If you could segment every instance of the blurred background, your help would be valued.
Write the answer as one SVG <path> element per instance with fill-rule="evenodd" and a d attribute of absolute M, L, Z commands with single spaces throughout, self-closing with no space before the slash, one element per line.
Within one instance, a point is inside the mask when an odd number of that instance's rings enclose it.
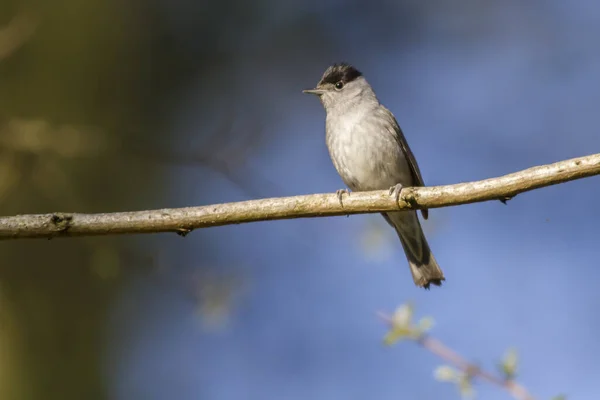
<path fill-rule="evenodd" d="M 2 215 L 60 211 L 105 212 L 199 205 L 264 197 L 331 192 L 343 186 L 328 157 L 324 139 L 324 111 L 316 98 L 301 94 L 301 89 L 314 86 L 329 63 L 348 60 L 364 73 L 385 105 L 395 113 L 420 164 L 428 186 L 481 179 L 599 151 L 600 57 L 600 3 L 591 1 L 335 1 L 55 0 L 3 0 L 0 4 L 0 203 Z M 457 387 L 434 380 L 433 371 L 442 361 L 409 341 L 388 348 L 381 344 L 387 327 L 376 315 L 411 300 L 418 314 L 434 317 L 433 335 L 477 364 L 493 370 L 506 348 L 515 347 L 522 358 L 518 379 L 541 399 L 564 393 L 571 398 L 598 398 L 600 301 L 598 177 L 522 194 L 505 205 L 493 202 L 433 210 L 424 225 L 432 248 L 448 279 L 444 286 L 427 292 L 414 287 L 399 241 L 381 217 L 374 215 L 267 222 L 199 230 L 183 238 L 173 234 L 2 242 L 0 276 L 0 399 L 416 399 L 459 398 Z M 475 386 L 482 399 L 507 399 L 509 395 L 485 384 Z"/>

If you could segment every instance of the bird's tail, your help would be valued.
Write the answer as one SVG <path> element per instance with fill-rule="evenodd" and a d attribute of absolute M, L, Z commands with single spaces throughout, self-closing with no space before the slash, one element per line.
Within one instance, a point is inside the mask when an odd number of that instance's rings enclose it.
<path fill-rule="evenodd" d="M 384 218 L 394 227 L 399 237 L 406 255 L 415 284 L 420 287 L 428 289 L 431 284 L 439 286 L 445 278 L 430 249 L 423 232 L 416 212 L 412 211 L 401 211 L 399 212 L 387 213 L 383 214 Z"/>

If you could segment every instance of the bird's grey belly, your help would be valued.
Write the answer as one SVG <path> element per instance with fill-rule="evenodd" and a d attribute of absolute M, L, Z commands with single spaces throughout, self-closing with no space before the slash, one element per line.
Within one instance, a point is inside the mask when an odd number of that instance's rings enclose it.
<path fill-rule="evenodd" d="M 361 191 L 387 189 L 399 183 L 405 186 L 413 185 L 410 169 L 402 151 L 392 134 L 363 134 L 359 131 L 352 134 L 340 135 L 331 134 L 327 141 L 331 157 L 336 169 L 346 185 L 353 191 Z"/>

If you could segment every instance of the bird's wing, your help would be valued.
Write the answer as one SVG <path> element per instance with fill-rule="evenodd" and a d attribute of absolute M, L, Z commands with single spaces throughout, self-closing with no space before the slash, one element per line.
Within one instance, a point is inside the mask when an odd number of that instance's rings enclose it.
<path fill-rule="evenodd" d="M 425 186 L 420 170 L 414 155 L 410 148 L 406 139 L 397 121 L 392 113 L 388 109 L 384 108 L 390 119 L 394 128 L 394 134 L 399 146 L 402 150 L 405 155 L 409 165 L 413 179 L 413 186 Z M 422 209 L 421 212 L 424 219 L 428 218 L 428 209 Z"/>

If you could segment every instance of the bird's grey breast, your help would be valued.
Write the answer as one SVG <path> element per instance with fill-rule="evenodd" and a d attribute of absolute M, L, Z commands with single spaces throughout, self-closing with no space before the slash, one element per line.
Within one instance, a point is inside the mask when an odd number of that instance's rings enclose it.
<path fill-rule="evenodd" d="M 408 186 L 413 185 L 413 180 L 406 156 L 398 143 L 397 125 L 392 115 L 382 107 L 377 107 L 361 111 L 357 110 L 348 111 L 342 114 L 328 113 L 326 123 L 326 142 L 335 167 L 345 183 L 351 190 L 360 191 L 386 189 L 399 183 Z"/>

